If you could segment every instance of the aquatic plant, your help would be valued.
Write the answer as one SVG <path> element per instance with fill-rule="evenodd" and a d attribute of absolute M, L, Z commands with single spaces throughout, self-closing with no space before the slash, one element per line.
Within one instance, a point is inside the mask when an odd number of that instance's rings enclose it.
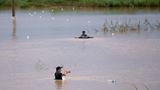
<path fill-rule="evenodd" d="M 149 90 L 149 88 L 145 85 L 143 84 L 147 90 Z"/>
<path fill-rule="evenodd" d="M 135 83 L 131 82 L 129 83 L 137 90 L 138 90 L 137 85 L 136 87 Z"/>
<path fill-rule="evenodd" d="M 160 22 L 157 21 L 158 25 L 156 25 L 157 29 L 160 29 Z"/>
<path fill-rule="evenodd" d="M 128 82 L 137 90 L 138 90 L 138 89 L 135 83 L 133 82 Z M 144 87 L 148 90 L 150 89 L 145 85 L 143 84 Z"/>
<path fill-rule="evenodd" d="M 96 34 L 97 33 L 100 32 L 96 29 L 94 29 Z"/>
<path fill-rule="evenodd" d="M 101 30 L 105 35 L 107 32 L 116 33 L 118 32 L 119 33 L 125 33 L 134 32 L 138 32 L 139 33 L 141 31 L 145 30 L 145 31 L 149 30 L 153 31 L 154 29 L 154 28 L 151 24 L 146 18 L 144 21 L 145 22 L 137 21 L 131 22 L 131 19 L 127 21 L 128 20 L 126 20 L 122 22 L 116 21 L 114 24 L 112 20 L 111 19 L 110 23 L 106 20 L 104 24 L 103 23 L 103 28 L 101 28 Z M 97 34 L 100 30 L 94 29 Z M 157 20 L 158 23 L 157 28 L 160 27 L 160 24 Z"/>

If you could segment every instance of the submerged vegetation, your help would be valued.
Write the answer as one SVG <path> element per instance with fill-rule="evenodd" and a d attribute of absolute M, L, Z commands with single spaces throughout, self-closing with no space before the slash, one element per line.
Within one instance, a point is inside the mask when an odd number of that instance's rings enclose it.
<path fill-rule="evenodd" d="M 109 32 L 114 33 L 118 33 L 116 32 L 121 33 L 125 33 L 134 32 L 138 32 L 139 33 L 141 31 L 152 31 L 156 29 L 159 29 L 160 28 L 160 24 L 157 20 L 158 25 L 154 25 L 157 27 L 155 28 L 153 27 L 150 22 L 146 19 L 145 18 L 144 22 L 138 21 L 131 22 L 131 20 L 121 22 L 117 21 L 114 23 L 113 23 L 112 19 L 110 23 L 108 23 L 107 19 L 104 24 L 102 29 L 100 30 L 94 29 L 96 33 L 101 32 L 99 31 L 103 31 L 104 35 L 105 34 Z"/>
<path fill-rule="evenodd" d="M 138 89 L 135 83 L 133 82 L 128 82 L 136 89 L 134 90 L 138 90 Z M 150 89 L 145 85 L 143 84 L 144 87 L 148 90 Z"/>
<path fill-rule="evenodd" d="M 160 5 L 160 0 L 15 0 L 15 4 L 21 8 L 25 8 L 31 6 L 41 7 L 42 6 L 53 6 L 57 5 L 66 6 L 82 6 L 97 7 L 159 7 Z M 11 6 L 12 4 L 12 0 L 0 0 L 0 6 Z"/>
<path fill-rule="evenodd" d="M 160 22 L 157 21 L 158 25 L 156 25 L 157 29 L 160 29 Z"/>

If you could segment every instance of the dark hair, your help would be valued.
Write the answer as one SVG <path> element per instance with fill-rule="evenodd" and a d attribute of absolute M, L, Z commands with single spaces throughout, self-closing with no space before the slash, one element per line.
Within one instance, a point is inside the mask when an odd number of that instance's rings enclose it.
<path fill-rule="evenodd" d="M 85 31 L 82 31 L 82 33 L 85 33 Z"/>
<path fill-rule="evenodd" d="M 58 70 L 64 67 L 57 66 L 56 69 L 57 72 Z"/>

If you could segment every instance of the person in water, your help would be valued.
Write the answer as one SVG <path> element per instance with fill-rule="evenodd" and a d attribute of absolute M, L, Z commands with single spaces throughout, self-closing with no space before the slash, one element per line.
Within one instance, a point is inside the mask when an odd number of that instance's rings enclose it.
<path fill-rule="evenodd" d="M 65 76 L 69 73 L 71 73 L 71 71 L 66 71 L 65 69 L 64 73 L 61 73 L 61 68 L 63 67 L 58 66 L 57 68 L 56 66 L 55 79 L 56 80 L 62 80 L 62 76 Z"/>
<path fill-rule="evenodd" d="M 79 37 L 88 37 L 86 33 L 85 35 L 85 31 L 82 31 L 82 35 Z"/>
<path fill-rule="evenodd" d="M 82 31 L 82 35 L 79 37 L 74 37 L 75 39 L 82 38 L 93 38 L 95 37 L 90 37 L 86 35 L 88 34 L 85 34 L 85 31 Z"/>

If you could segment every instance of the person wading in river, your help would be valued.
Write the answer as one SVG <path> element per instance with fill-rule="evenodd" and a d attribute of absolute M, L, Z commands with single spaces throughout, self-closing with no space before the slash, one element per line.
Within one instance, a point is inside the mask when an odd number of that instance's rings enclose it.
<path fill-rule="evenodd" d="M 93 37 L 87 36 L 87 34 L 85 34 L 85 31 L 82 31 L 82 35 L 79 37 L 73 37 L 76 39 L 80 39 L 91 38 L 95 38 Z"/>
<path fill-rule="evenodd" d="M 85 31 L 82 31 L 82 35 L 79 37 L 87 37 L 87 34 L 85 34 Z"/>
<path fill-rule="evenodd" d="M 63 67 L 58 66 L 57 68 L 56 66 L 55 79 L 56 80 L 62 80 L 62 76 L 65 76 L 69 73 L 71 73 L 71 71 L 66 71 L 65 69 L 64 73 L 61 73 L 61 68 Z"/>

